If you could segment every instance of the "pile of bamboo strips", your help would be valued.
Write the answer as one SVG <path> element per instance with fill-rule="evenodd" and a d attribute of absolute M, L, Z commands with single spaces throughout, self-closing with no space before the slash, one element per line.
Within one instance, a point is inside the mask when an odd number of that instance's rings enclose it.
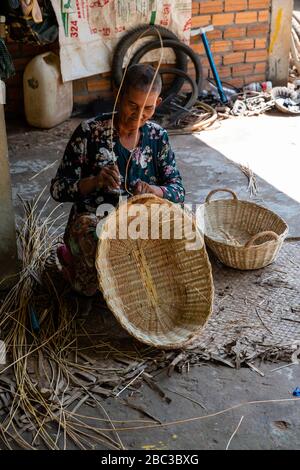
<path fill-rule="evenodd" d="M 197 101 L 191 110 L 188 111 L 180 120 L 178 124 L 181 127 L 178 129 L 168 129 L 168 133 L 171 135 L 181 134 L 190 134 L 195 132 L 199 132 L 209 128 L 216 122 L 218 118 L 218 114 L 216 110 L 211 106 L 203 102 Z"/>
<path fill-rule="evenodd" d="M 127 336 L 120 327 L 121 339 L 118 335 L 118 325 L 113 325 L 114 335 L 110 335 L 112 328 L 103 328 L 105 313 L 102 306 L 95 317 L 96 323 L 90 325 L 88 320 L 78 318 L 78 304 L 68 286 L 60 278 L 56 279 L 48 259 L 61 236 L 60 230 L 65 223 L 64 214 L 56 215 L 57 208 L 46 217 L 47 203 L 39 209 L 41 196 L 34 202 L 24 202 L 25 216 L 18 234 L 19 254 L 22 264 L 19 277 L 14 287 L 7 293 L 0 306 L 0 339 L 4 341 L 7 351 L 7 363 L 0 366 L 0 447 L 10 449 L 30 449 L 43 448 L 54 449 L 125 449 L 116 426 L 132 424 L 153 425 L 157 420 L 143 407 L 137 408 L 146 418 L 119 422 L 111 419 L 106 410 L 105 399 L 111 396 L 121 404 L 136 410 L 136 406 L 123 399 L 145 383 L 163 396 L 162 392 L 152 378 L 153 372 L 169 364 L 178 353 L 159 351 L 146 345 L 141 345 Z M 109 322 L 113 317 L 107 312 Z"/>
<path fill-rule="evenodd" d="M 100 445 L 115 449 L 124 448 L 117 434 L 111 436 L 104 429 L 112 430 L 112 426 L 99 397 L 103 393 L 110 393 L 111 388 L 123 382 L 110 371 L 103 373 L 87 360 L 79 357 L 78 340 L 80 332 L 76 320 L 76 310 L 69 301 L 66 293 L 58 292 L 54 282 L 45 267 L 59 231 L 58 224 L 63 217 L 63 213 L 57 217 L 51 214 L 45 218 L 42 210 L 38 209 L 39 201 L 32 203 L 24 202 L 25 218 L 20 230 L 18 239 L 22 268 L 17 283 L 3 300 L 0 310 L 0 331 L 7 350 L 7 364 L 0 366 L 0 438 L 7 449 L 19 448 L 30 449 L 39 447 L 53 449 L 65 449 L 74 446 L 81 449 L 90 448 Z M 79 407 L 88 402 L 101 410 L 101 417 L 92 425 L 79 415 Z M 108 389 L 102 386 L 105 380 L 113 382 Z M 98 429 L 100 420 L 103 430 Z M 106 350 L 108 345 L 102 345 Z"/>

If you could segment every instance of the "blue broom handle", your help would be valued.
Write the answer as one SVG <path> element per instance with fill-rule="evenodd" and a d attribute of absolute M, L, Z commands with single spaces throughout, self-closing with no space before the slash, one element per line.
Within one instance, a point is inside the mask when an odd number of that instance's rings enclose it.
<path fill-rule="evenodd" d="M 228 101 L 223 89 L 222 84 L 219 77 L 215 64 L 209 45 L 207 38 L 205 33 L 202 33 L 201 36 L 210 65 L 213 75 L 217 85 L 217 87 L 222 103 L 227 103 Z"/>

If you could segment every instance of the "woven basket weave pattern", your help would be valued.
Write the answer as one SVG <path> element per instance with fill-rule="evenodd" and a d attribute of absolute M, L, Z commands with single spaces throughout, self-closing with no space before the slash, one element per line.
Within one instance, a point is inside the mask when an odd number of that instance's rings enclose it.
<path fill-rule="evenodd" d="M 226 200 L 222 200 L 210 201 L 206 204 L 205 217 L 205 239 L 207 244 L 214 253 L 224 264 L 234 268 L 245 270 L 250 269 L 259 269 L 271 263 L 275 260 L 277 255 L 288 232 L 288 228 L 285 222 L 281 218 L 271 211 L 265 208 L 253 203 L 236 199 Z M 253 235 L 258 234 L 264 232 L 274 232 L 274 238 L 270 237 L 270 234 L 259 237 L 251 246 L 245 248 L 245 245 Z"/>
<path fill-rule="evenodd" d="M 178 348 L 186 346 L 193 341 L 203 328 L 211 314 L 213 295 L 213 285 L 210 263 L 204 245 L 198 250 L 186 250 L 186 239 L 135 240 L 105 239 L 99 241 L 96 263 L 99 277 L 99 284 L 108 305 L 117 319 L 128 332 L 142 342 L 165 349 Z M 168 207 L 173 207 L 175 217 L 182 214 L 182 208 L 167 201 L 158 198 L 137 196 L 129 200 L 129 205 L 141 202 L 150 210 L 151 203 L 164 204 Z M 112 224 L 112 216 L 108 216 L 105 228 Z M 118 213 L 124 211 L 122 204 L 118 209 Z"/>

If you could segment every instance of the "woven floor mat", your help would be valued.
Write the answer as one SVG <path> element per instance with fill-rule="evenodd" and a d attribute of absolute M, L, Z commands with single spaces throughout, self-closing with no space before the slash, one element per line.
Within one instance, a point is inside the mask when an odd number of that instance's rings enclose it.
<path fill-rule="evenodd" d="M 300 346 L 300 243 L 285 243 L 276 262 L 266 268 L 254 271 L 238 271 L 224 266 L 217 262 L 213 262 L 213 273 L 215 288 L 215 301 L 213 313 L 200 337 L 194 345 L 204 353 L 211 355 L 231 356 L 233 354 L 250 359 L 264 354 L 271 355 L 277 352 L 284 360 L 284 352 L 292 351 L 295 347 Z"/>
<path fill-rule="evenodd" d="M 290 361 L 293 353 L 300 351 L 300 243 L 285 243 L 276 262 L 266 268 L 254 271 L 240 271 L 225 267 L 211 257 L 213 268 L 213 274 L 215 289 L 215 296 L 213 314 L 200 336 L 190 349 L 181 353 L 181 358 L 178 364 L 196 363 L 202 360 L 215 360 L 237 368 L 242 363 L 251 361 L 258 357 L 266 359 Z M 98 305 L 93 315 L 89 317 L 85 325 L 87 331 L 94 334 L 101 333 L 109 344 L 117 344 L 121 349 L 134 350 L 142 350 L 147 347 L 128 335 L 126 331 L 120 326 L 108 309 Z M 172 360 L 179 353 L 175 351 L 166 354 Z M 161 355 L 162 351 L 156 350 L 157 356 Z"/>

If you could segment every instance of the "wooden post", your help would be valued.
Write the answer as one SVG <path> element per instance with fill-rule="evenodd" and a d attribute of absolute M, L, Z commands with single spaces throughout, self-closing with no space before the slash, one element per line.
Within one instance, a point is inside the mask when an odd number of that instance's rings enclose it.
<path fill-rule="evenodd" d="M 288 82 L 289 66 L 289 59 L 291 44 L 291 30 L 292 22 L 293 0 L 272 0 L 271 23 L 270 43 L 269 50 L 269 68 L 268 79 L 272 82 L 274 86 L 286 86 Z"/>
<path fill-rule="evenodd" d="M 0 289 L 5 288 L 11 283 L 12 277 L 17 271 L 17 250 L 15 224 L 14 213 L 12 201 L 11 183 L 8 159 L 8 154 L 6 128 L 5 123 L 4 108 L 3 104 L 0 104 L 0 281 L 5 281 L 0 283 Z"/>

